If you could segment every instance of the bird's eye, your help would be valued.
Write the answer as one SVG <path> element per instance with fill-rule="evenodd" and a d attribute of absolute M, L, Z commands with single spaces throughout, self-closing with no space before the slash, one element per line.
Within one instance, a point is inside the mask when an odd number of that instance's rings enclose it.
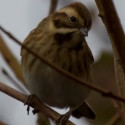
<path fill-rule="evenodd" d="M 70 16 L 70 22 L 75 23 L 76 21 L 76 17 L 72 16 L 71 18 Z"/>

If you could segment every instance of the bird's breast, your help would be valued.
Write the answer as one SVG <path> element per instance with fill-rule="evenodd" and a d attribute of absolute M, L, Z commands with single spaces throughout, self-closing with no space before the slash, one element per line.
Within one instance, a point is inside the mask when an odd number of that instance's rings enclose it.
<path fill-rule="evenodd" d="M 58 72 L 34 56 L 30 54 L 27 52 L 25 52 L 25 59 L 23 54 L 22 59 L 22 64 L 23 74 L 25 78 L 27 84 L 32 94 L 33 93 L 34 94 L 40 99 L 47 104 L 51 106 L 62 108 L 67 107 L 77 107 L 82 104 L 85 99 L 91 90 L 69 78 Z M 35 51 L 49 61 L 62 68 L 62 69 L 67 71 L 85 80 L 90 81 L 91 81 L 90 71 L 91 69 L 91 65 L 88 61 L 87 63 L 87 58 L 85 57 L 85 53 L 83 49 L 82 49 L 78 51 L 72 49 L 72 50 L 67 49 L 66 47 L 62 47 L 57 44 L 47 42 L 49 43 L 44 44 L 40 49 L 36 49 L 34 46 L 34 51 Z"/>

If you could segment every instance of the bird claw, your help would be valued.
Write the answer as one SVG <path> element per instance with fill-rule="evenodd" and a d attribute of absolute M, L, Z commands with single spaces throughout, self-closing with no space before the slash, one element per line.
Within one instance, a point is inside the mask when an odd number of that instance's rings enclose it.
<path fill-rule="evenodd" d="M 65 125 L 70 116 L 69 114 L 64 114 L 66 115 L 61 115 L 57 121 L 56 120 L 56 125 Z"/>
<path fill-rule="evenodd" d="M 24 104 L 24 106 L 27 105 L 27 112 L 29 116 L 30 107 L 32 103 L 32 100 L 34 96 L 33 94 L 32 94 L 28 96 L 28 98 Z"/>
<path fill-rule="evenodd" d="M 32 112 L 34 115 L 40 111 L 38 109 L 34 109 Z"/>

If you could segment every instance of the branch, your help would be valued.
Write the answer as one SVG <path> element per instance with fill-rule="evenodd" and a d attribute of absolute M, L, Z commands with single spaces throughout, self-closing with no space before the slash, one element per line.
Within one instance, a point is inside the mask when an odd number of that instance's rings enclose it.
<path fill-rule="evenodd" d="M 112 0 L 95 0 L 97 5 L 100 12 L 99 15 L 101 18 L 103 22 L 104 23 L 108 33 L 111 41 L 117 51 L 120 58 L 119 62 L 124 70 L 125 72 L 125 37 L 123 29 L 117 14 L 113 3 Z"/>
<path fill-rule="evenodd" d="M 9 81 L 13 84 L 14 84 L 15 88 L 16 87 L 21 91 L 25 93 L 25 91 L 20 85 L 16 80 L 15 82 L 15 78 L 14 80 L 9 73 L 3 68 L 2 67 L 2 72 L 6 77 L 6 79 L 7 77 Z"/>
<path fill-rule="evenodd" d="M 7 46 L 4 41 L 1 35 L 0 38 L 0 50 L 5 60 L 10 67 L 14 72 L 17 78 L 21 81 L 22 81 L 22 83 L 26 86 L 24 79 L 21 72 L 21 68 L 19 63 L 15 57 L 14 57 L 12 53 Z"/>
<path fill-rule="evenodd" d="M 49 15 L 53 13 L 54 13 L 55 10 L 58 2 L 58 0 L 51 0 L 50 6 Z"/>
<path fill-rule="evenodd" d="M 125 37 L 123 29 L 117 14 L 113 3 L 112 0 L 95 0 L 97 5 L 100 12 L 99 15 L 101 18 L 106 28 L 111 41 L 114 54 L 114 63 L 115 69 L 116 83 L 118 91 L 120 96 L 125 97 L 125 79 Z M 124 114 L 124 118 L 125 116 L 125 104 L 121 103 L 122 110 Z"/>
<path fill-rule="evenodd" d="M 60 116 L 60 114 L 59 114 L 52 109 L 47 106 L 40 101 L 37 97 L 33 97 L 31 107 L 33 107 L 35 112 L 35 110 L 38 110 L 40 112 L 44 114 L 51 119 L 56 122 L 57 120 Z M 28 98 L 29 97 L 16 90 L 0 82 L 0 91 L 1 91 L 6 94 L 14 98 L 23 103 L 25 103 Z M 66 125 L 74 125 L 72 122 L 68 121 L 67 121 Z"/>
<path fill-rule="evenodd" d="M 118 113 L 117 113 L 104 125 L 115 125 L 115 124 L 118 120 L 120 118 Z"/>
<path fill-rule="evenodd" d="M 112 93 L 112 92 L 99 87 L 95 85 L 93 85 L 86 81 L 81 79 L 82 78 L 77 77 L 70 73 L 55 65 L 49 61 L 39 55 L 35 52 L 31 50 L 26 46 L 24 45 L 12 35 L 0 26 L 0 28 L 6 35 L 12 39 L 21 46 L 33 55 L 35 56 L 40 60 L 52 68 L 55 69 L 55 70 L 63 75 L 64 75 L 69 78 L 70 78 L 75 81 L 82 85 L 83 85 L 91 89 L 96 91 L 97 92 L 101 93 L 103 96 L 113 98 L 117 100 L 125 102 L 125 98 L 122 97 L 117 95 L 117 94 Z"/>
<path fill-rule="evenodd" d="M 112 101 L 114 105 L 114 107 L 115 107 L 117 112 L 123 121 L 125 125 L 125 118 L 123 113 L 121 109 L 117 103 L 116 100 L 112 99 Z"/>

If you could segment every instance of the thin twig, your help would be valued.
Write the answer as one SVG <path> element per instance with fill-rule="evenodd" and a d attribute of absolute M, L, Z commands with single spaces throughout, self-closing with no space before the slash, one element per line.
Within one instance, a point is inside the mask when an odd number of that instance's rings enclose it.
<path fill-rule="evenodd" d="M 31 105 L 34 109 L 33 113 L 35 113 L 36 110 L 44 114 L 51 119 L 56 122 L 57 120 L 60 116 L 60 114 L 59 114 L 52 109 L 47 106 L 41 102 L 38 98 L 34 96 L 32 100 L 32 104 Z M 0 82 L 0 91 L 1 91 L 6 94 L 14 98 L 23 103 L 25 103 L 28 98 L 29 97 L 16 90 Z M 68 120 L 66 125 L 75 125 L 71 122 L 69 121 Z"/>
<path fill-rule="evenodd" d="M 10 50 L 5 43 L 1 35 L 0 36 L 0 49 L 1 53 L 3 56 L 5 60 L 10 67 L 13 71 L 18 79 L 21 81 L 22 81 L 22 83 L 26 86 L 23 76 L 21 70 L 20 64 L 19 63 Z"/>
<path fill-rule="evenodd" d="M 119 115 L 122 119 L 123 120 L 123 123 L 125 121 L 124 113 L 122 111 L 118 104 L 117 104 L 116 100 L 112 99 L 112 102 L 113 102 L 114 106 L 116 108 L 116 110 Z M 125 124 L 125 123 L 124 124 Z"/>
<path fill-rule="evenodd" d="M 2 73 L 10 80 L 13 85 L 14 83 L 14 87 L 15 85 L 20 91 L 25 93 L 25 90 L 21 87 L 19 83 L 13 79 L 9 73 L 3 68 L 2 69 Z"/>
<path fill-rule="evenodd" d="M 118 113 L 117 113 L 114 115 L 113 116 L 105 125 L 115 125 L 115 124 L 118 120 L 120 118 Z"/>
<path fill-rule="evenodd" d="M 120 116 L 123 120 L 123 123 L 125 121 L 124 117 L 122 116 L 124 116 L 122 111 L 118 104 L 117 104 L 116 100 L 112 99 L 111 100 L 117 112 L 116 111 L 115 115 L 113 115 L 105 125 L 114 125 L 120 118 Z"/>
<path fill-rule="evenodd" d="M 58 0 L 51 0 L 50 6 L 49 15 L 53 13 L 54 13 L 55 10 L 58 2 Z"/>
<path fill-rule="evenodd" d="M 113 98 L 117 100 L 125 102 L 125 98 L 122 97 L 117 95 L 117 94 L 112 93 L 112 92 L 99 87 L 95 85 L 89 84 L 90 83 L 77 77 L 70 73 L 55 65 L 49 61 L 39 55 L 35 52 L 31 50 L 26 46 L 24 45 L 11 34 L 4 29 L 0 26 L 0 28 L 6 35 L 12 39 L 17 43 L 20 45 L 29 52 L 35 56 L 43 62 L 48 65 L 52 68 L 54 69 L 63 75 L 66 75 L 64 76 L 68 77 L 82 85 L 83 85 L 96 91 L 102 94 L 103 96 Z"/>
<path fill-rule="evenodd" d="M 114 63 L 115 69 L 116 83 L 118 91 L 120 96 L 125 97 L 125 37 L 123 29 L 117 14 L 112 0 L 95 0 L 97 5 L 100 12 L 99 15 L 101 18 L 106 28 L 111 41 L 114 54 Z M 122 110 L 123 112 L 123 116 L 121 117 L 125 117 L 125 104 L 121 103 Z M 125 119 L 124 122 L 125 124 Z"/>

